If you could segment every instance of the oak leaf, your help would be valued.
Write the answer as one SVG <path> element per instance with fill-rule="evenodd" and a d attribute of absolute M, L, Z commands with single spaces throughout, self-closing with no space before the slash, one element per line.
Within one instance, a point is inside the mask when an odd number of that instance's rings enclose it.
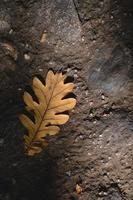
<path fill-rule="evenodd" d="M 64 83 L 66 76 L 61 73 L 57 73 L 55 74 L 50 70 L 47 75 L 45 86 L 36 76 L 33 80 L 33 90 L 38 100 L 38 102 L 34 101 L 31 95 L 27 92 L 24 93 L 24 97 L 23 98 L 26 105 L 26 109 L 30 112 L 32 112 L 34 117 L 34 121 L 32 121 L 29 117 L 24 114 L 20 115 L 20 120 L 25 127 L 27 130 L 28 128 L 28 134 L 24 136 L 24 141 L 26 153 L 27 155 L 32 156 L 36 154 L 42 152 L 43 148 L 47 146 L 47 142 L 45 138 L 48 135 L 54 135 L 58 133 L 60 129 L 58 125 L 64 124 L 68 121 L 69 117 L 69 115 L 67 114 L 63 114 L 63 112 L 73 109 L 76 103 L 76 99 L 72 98 L 70 98 L 62 99 L 69 93 L 73 91 L 74 85 L 73 83 Z"/>

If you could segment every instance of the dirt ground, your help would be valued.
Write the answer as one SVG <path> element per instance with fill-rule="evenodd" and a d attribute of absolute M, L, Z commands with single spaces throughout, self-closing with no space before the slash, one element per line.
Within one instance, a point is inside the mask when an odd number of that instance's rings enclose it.
<path fill-rule="evenodd" d="M 31 0 L 0 0 L 0 114 L 0 200 L 133 200 L 133 57 L 133 4 L 132 0 Z M 30 158 L 25 156 L 23 146 L 23 136 L 26 131 L 20 123 L 18 118 L 19 114 L 23 112 L 24 106 L 22 99 L 23 92 L 30 89 L 32 78 L 36 75 L 41 75 L 45 77 L 48 69 L 66 72 L 70 80 L 75 82 L 75 93 L 77 100 L 76 108 L 70 114 L 70 120 L 67 124 L 62 126 L 59 134 L 48 138 L 49 144 L 48 148 L 39 155 Z M 77 183 L 82 189 L 82 192 L 77 195 L 76 188 Z"/>

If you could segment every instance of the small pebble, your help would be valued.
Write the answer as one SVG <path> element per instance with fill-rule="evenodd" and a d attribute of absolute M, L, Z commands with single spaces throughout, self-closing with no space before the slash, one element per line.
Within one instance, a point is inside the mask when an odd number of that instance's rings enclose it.
<path fill-rule="evenodd" d="M 43 72 L 43 69 L 41 68 L 38 69 L 39 72 Z"/>
<path fill-rule="evenodd" d="M 10 29 L 9 34 L 12 34 L 13 33 L 13 29 Z"/>
<path fill-rule="evenodd" d="M 29 54 L 24 54 L 24 56 L 25 60 L 29 61 L 31 57 L 30 56 Z"/>
<path fill-rule="evenodd" d="M 27 49 L 29 46 L 28 42 L 25 46 Z"/>
<path fill-rule="evenodd" d="M 1 147 L 4 143 L 4 139 L 0 139 L 0 145 Z"/>
<path fill-rule="evenodd" d="M 93 113 L 90 113 L 90 117 L 93 117 Z"/>
<path fill-rule="evenodd" d="M 105 100 L 105 97 L 102 93 L 101 98 L 103 100 Z"/>
<path fill-rule="evenodd" d="M 71 68 L 67 68 L 67 73 L 71 71 Z"/>
<path fill-rule="evenodd" d="M 100 138 L 104 137 L 102 136 L 104 135 L 99 135 Z"/>
<path fill-rule="evenodd" d="M 93 101 L 90 101 L 89 105 L 91 106 L 95 103 Z"/>
<path fill-rule="evenodd" d="M 0 10 L 0 33 L 6 33 L 10 31 L 11 27 L 11 20 L 10 15 L 8 15 L 6 10 Z"/>
<path fill-rule="evenodd" d="M 44 32 L 41 37 L 40 42 L 40 43 L 44 44 L 42 43 L 45 43 L 47 34 Z"/>
<path fill-rule="evenodd" d="M 84 36 L 81 38 L 82 42 L 84 42 L 85 41 L 85 37 Z"/>
<path fill-rule="evenodd" d="M 22 91 L 22 88 L 18 88 L 18 91 Z"/>
<path fill-rule="evenodd" d="M 65 174 L 70 177 L 71 175 L 71 171 L 67 171 Z"/>
<path fill-rule="evenodd" d="M 74 78 L 78 78 L 78 75 L 76 74 L 74 74 Z"/>

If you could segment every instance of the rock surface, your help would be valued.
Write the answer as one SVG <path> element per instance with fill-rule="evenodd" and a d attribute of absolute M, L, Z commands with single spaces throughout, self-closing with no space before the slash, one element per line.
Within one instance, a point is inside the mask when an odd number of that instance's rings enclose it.
<path fill-rule="evenodd" d="M 114 0 L 43 0 L 24 0 L 4 1 L 0 2 L 2 10 L 0 10 L 0 107 L 1 114 L 0 121 L 0 200 L 57 200 L 124 200 L 129 200 L 133 199 L 133 87 L 133 41 L 132 37 L 133 27 L 132 21 L 133 17 L 132 0 Z M 59 135 L 48 138 L 49 142 L 48 148 L 38 156 L 31 158 L 25 157 L 23 149 L 23 136 L 25 131 L 18 119 L 19 114 L 23 112 L 24 108 L 22 97 L 24 90 L 30 90 L 31 81 L 33 76 L 38 75 L 46 76 L 47 71 L 52 68 L 55 71 L 61 70 L 69 75 L 70 79 L 74 78 L 75 86 L 75 93 L 77 100 L 77 106 L 70 114 L 70 121 L 62 127 Z M 82 189 L 81 195 L 76 193 L 76 187 L 77 183 Z M 1 21 L 5 24 L 1 26 Z"/>

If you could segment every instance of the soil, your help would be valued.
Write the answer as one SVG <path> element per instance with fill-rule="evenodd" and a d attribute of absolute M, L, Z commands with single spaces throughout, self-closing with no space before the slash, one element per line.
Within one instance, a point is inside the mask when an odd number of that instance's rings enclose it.
<path fill-rule="evenodd" d="M 133 4 L 132 0 L 32 0 L 0 0 L 0 109 L 1 113 L 0 118 L 0 200 L 100 200 L 133 200 L 133 84 L 133 39 L 132 35 L 133 31 Z M 24 104 L 22 100 L 23 91 L 30 90 L 32 78 L 36 75 L 45 77 L 49 69 L 66 73 L 69 77 L 69 81 L 74 81 L 75 85 L 75 93 L 77 101 L 76 108 L 70 114 L 70 119 L 68 123 L 62 126 L 59 134 L 48 138 L 49 144 L 46 150 L 34 157 L 28 157 L 24 154 L 23 137 L 26 131 L 19 121 L 18 115 L 24 111 Z M 76 191 L 77 185 L 80 188 L 81 192 Z"/>

